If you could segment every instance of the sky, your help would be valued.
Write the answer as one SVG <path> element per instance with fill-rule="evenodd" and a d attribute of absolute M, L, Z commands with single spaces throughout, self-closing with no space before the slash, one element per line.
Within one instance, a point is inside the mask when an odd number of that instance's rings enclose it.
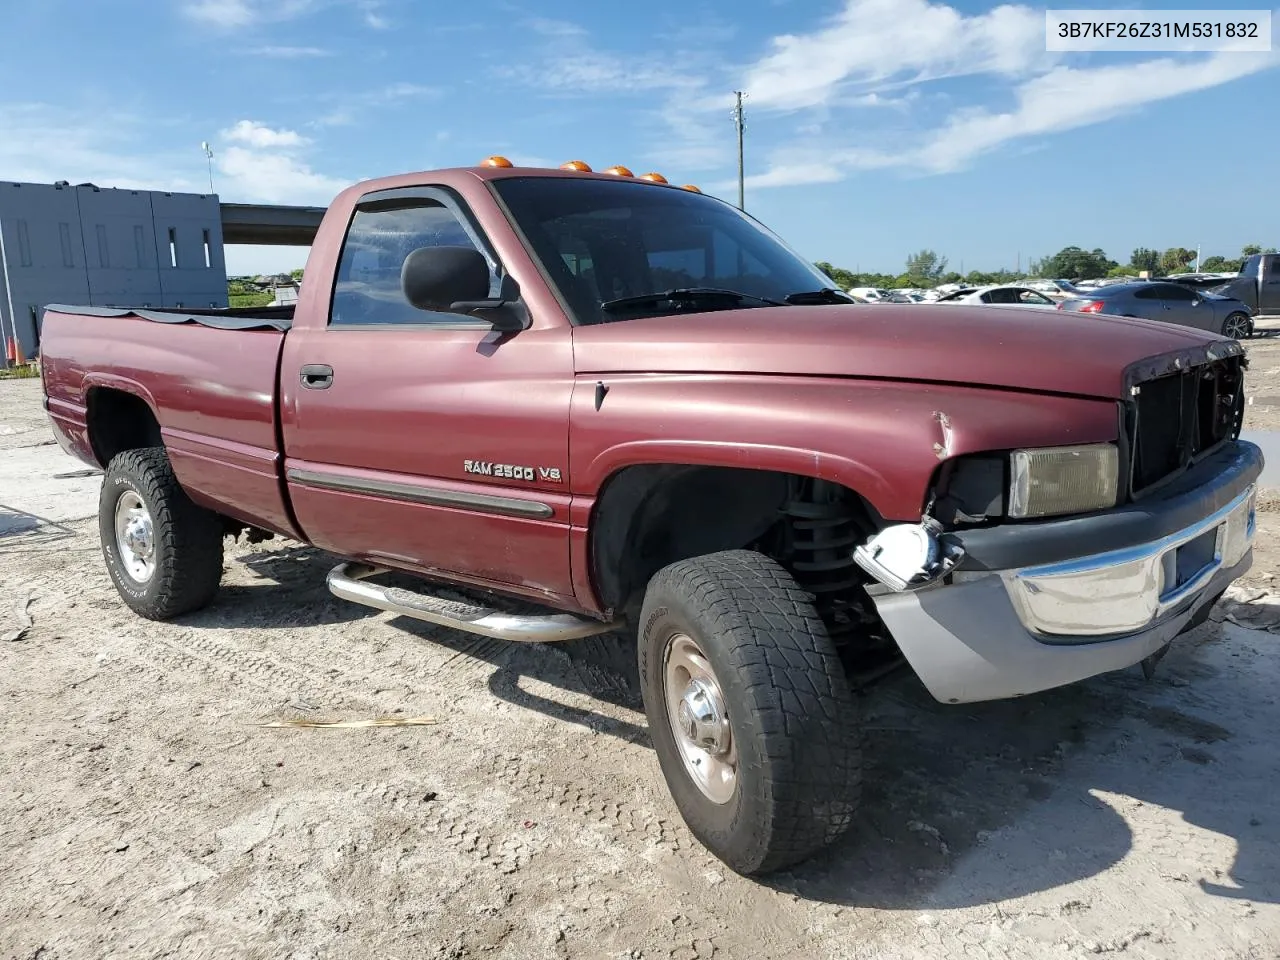
<path fill-rule="evenodd" d="M 202 140 L 213 148 L 213 188 L 225 201 L 324 204 L 351 182 L 381 175 L 476 163 L 494 153 L 534 167 L 581 159 L 598 168 L 618 163 L 737 199 L 733 90 L 746 90 L 746 208 L 807 257 L 865 271 L 900 272 L 912 251 L 933 248 L 963 270 L 1013 268 L 1069 245 L 1101 247 L 1123 263 L 1133 248 L 1181 246 L 1232 256 L 1245 244 L 1280 245 L 1280 194 L 1273 172 L 1280 141 L 1280 48 L 1269 53 L 1047 53 L 1043 7 L 929 0 L 646 0 L 644 4 L 468 0 L 0 0 L 0 179 L 207 192 L 210 184 Z M 292 248 L 231 247 L 230 274 L 301 267 L 306 251 Z"/>

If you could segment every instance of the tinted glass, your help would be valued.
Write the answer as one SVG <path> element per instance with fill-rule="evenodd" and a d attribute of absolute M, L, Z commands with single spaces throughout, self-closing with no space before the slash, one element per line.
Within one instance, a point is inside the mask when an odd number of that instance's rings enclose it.
<path fill-rule="evenodd" d="M 779 301 L 789 294 L 833 286 L 829 279 L 756 222 L 722 201 L 688 191 L 636 182 L 549 177 L 500 179 L 491 182 L 581 324 L 622 318 L 599 309 L 603 302 L 689 287 L 715 287 Z"/>
<path fill-rule="evenodd" d="M 1259 270 L 1261 258 L 1258 254 L 1248 257 L 1242 266 L 1240 273 L 1241 276 L 1246 276 L 1255 277 L 1259 276 Z"/>
<path fill-rule="evenodd" d="M 1190 301 L 1196 299 L 1196 295 L 1194 291 L 1189 288 L 1178 285 L 1161 285 L 1161 291 L 1159 295 L 1161 299 L 1176 301 Z"/>
<path fill-rule="evenodd" d="M 391 201 L 381 201 L 358 208 L 352 221 L 340 258 L 330 318 L 331 325 L 386 324 L 457 322 L 458 315 L 422 311 L 409 304 L 402 294 L 400 280 L 404 260 L 413 250 L 429 246 L 461 246 L 478 249 L 470 234 L 453 212 L 435 199 L 413 198 Z"/>

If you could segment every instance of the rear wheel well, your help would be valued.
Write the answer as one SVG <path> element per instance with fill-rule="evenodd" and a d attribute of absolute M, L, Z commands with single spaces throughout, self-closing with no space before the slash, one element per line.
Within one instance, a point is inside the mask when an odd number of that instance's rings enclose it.
<path fill-rule="evenodd" d="M 89 437 L 96 459 L 104 469 L 116 455 L 129 450 L 164 446 L 158 421 L 150 406 L 139 396 L 115 388 L 97 387 L 90 390 L 87 399 L 87 421 Z"/>
<path fill-rule="evenodd" d="M 657 571 L 674 562 L 726 550 L 751 549 L 780 562 L 815 599 L 815 605 L 837 645 L 853 645 L 861 650 L 884 643 L 895 649 L 864 590 L 866 577 L 852 560 L 852 549 L 885 524 L 878 514 L 857 492 L 835 483 L 789 473 L 738 468 L 685 465 L 637 465 L 618 471 L 604 486 L 593 513 L 591 549 L 592 581 L 604 607 L 635 617 L 649 580 Z"/>

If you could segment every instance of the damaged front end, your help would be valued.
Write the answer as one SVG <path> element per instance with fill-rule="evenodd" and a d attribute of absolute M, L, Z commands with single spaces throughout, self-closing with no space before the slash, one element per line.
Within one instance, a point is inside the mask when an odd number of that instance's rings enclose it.
<path fill-rule="evenodd" d="M 854 551 L 854 559 L 858 566 L 880 583 L 894 591 L 917 590 L 946 577 L 963 560 L 964 550 L 944 534 L 942 524 L 930 517 L 926 517 L 918 524 L 899 524 L 887 527 L 871 537 Z"/>

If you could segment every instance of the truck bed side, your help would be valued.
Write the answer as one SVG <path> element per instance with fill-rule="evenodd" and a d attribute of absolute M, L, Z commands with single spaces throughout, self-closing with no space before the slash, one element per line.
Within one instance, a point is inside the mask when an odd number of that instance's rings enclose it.
<path fill-rule="evenodd" d="M 179 481 L 196 502 L 237 519 L 293 537 L 299 537 L 288 507 L 280 469 L 278 394 L 279 357 L 289 321 L 283 317 L 128 311 L 52 306 L 44 317 L 41 359 L 50 416 L 60 445 L 82 460 L 104 467 L 114 454 L 130 447 L 163 442 Z"/>

